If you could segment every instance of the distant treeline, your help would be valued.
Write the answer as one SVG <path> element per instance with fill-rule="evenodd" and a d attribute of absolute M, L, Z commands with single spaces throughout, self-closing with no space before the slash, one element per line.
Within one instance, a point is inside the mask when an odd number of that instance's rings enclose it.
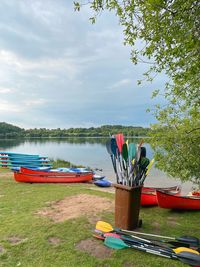
<path fill-rule="evenodd" d="M 59 129 L 61 128 L 54 129 L 38 128 L 40 129 L 33 128 L 35 129 L 30 129 L 26 130 L 22 128 L 3 122 L 0 122 L 0 138 L 16 138 L 21 137 L 28 138 L 32 138 L 49 137 L 47 138 L 56 137 L 108 137 L 110 133 L 111 134 L 122 133 L 126 136 L 148 136 L 150 129 L 148 128 L 128 126 L 116 125 L 102 125 L 104 126 L 93 128 L 95 127 L 85 128 L 79 128 Z"/>

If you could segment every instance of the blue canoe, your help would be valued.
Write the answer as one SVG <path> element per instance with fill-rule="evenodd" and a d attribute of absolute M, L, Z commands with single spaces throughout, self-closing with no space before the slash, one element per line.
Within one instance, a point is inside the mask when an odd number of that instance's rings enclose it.
<path fill-rule="evenodd" d="M 103 187 L 111 187 L 112 183 L 110 181 L 104 179 L 100 180 L 94 181 L 94 183 L 96 186 Z"/>

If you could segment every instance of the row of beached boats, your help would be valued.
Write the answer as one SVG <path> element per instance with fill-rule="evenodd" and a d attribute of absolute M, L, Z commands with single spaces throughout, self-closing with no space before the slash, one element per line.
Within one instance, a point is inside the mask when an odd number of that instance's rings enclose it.
<path fill-rule="evenodd" d="M 43 156 L 34 154 L 24 154 L 20 153 L 8 152 L 0 151 L 0 167 L 10 167 L 8 168 L 24 166 L 25 167 L 41 167 L 46 166 L 51 167 L 50 161 L 47 156 Z"/>
<path fill-rule="evenodd" d="M 51 169 L 47 167 L 31 168 L 19 167 L 21 168 L 13 168 L 14 173 L 14 177 L 17 182 L 36 183 L 70 183 L 91 182 L 95 182 L 98 186 L 98 180 L 101 180 L 101 176 L 95 176 L 94 172 L 85 168 L 65 168 Z M 190 210 L 200 210 L 200 192 L 193 192 L 186 196 L 181 196 L 181 187 L 177 186 L 165 188 L 145 187 L 143 185 L 141 195 L 141 206 L 155 206 L 157 205 L 163 208 L 173 209 Z M 102 183 L 99 182 L 99 186 L 107 186 L 104 179 Z"/>

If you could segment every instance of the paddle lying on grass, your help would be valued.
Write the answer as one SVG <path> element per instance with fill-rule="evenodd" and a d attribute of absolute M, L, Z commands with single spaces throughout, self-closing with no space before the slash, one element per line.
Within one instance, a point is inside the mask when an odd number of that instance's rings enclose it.
<path fill-rule="evenodd" d="M 190 250 L 191 251 L 179 251 L 175 249 L 171 252 L 168 251 L 163 249 L 164 248 L 160 249 L 159 247 L 146 247 L 142 245 L 132 244 L 133 245 L 127 244 L 122 240 L 116 237 L 108 236 L 107 236 L 104 241 L 104 244 L 109 247 L 115 249 L 132 248 L 149 253 L 160 256 L 173 259 L 177 259 L 183 262 L 192 266 L 195 266 L 200 264 L 200 256 L 198 252 Z"/>
<path fill-rule="evenodd" d="M 108 232 L 113 232 L 127 234 L 135 234 L 152 237 L 168 239 L 172 241 L 166 241 L 166 243 L 170 243 L 177 246 L 185 244 L 192 247 L 198 247 L 199 245 L 199 239 L 195 237 L 189 236 L 174 237 L 170 237 L 152 234 L 138 232 L 134 231 L 130 231 L 117 228 L 113 228 L 109 223 L 102 221 L 98 221 L 96 224 L 96 229 L 101 231 L 105 233 Z M 156 241 L 160 241 L 161 240 L 158 240 Z M 162 243 L 163 241 L 163 240 L 161 241 Z"/>
<path fill-rule="evenodd" d="M 106 233 L 102 233 L 101 231 L 97 230 L 94 231 L 98 234 L 93 235 L 95 236 L 95 237 L 103 240 L 107 237 L 109 236 L 121 239 L 128 245 L 135 244 L 143 245 L 144 247 L 153 248 L 153 249 L 156 248 L 162 251 L 173 253 L 172 252 L 180 253 L 178 252 L 190 252 L 199 255 L 199 252 L 193 249 L 185 247 L 185 246 L 173 248 L 164 246 L 159 243 L 160 242 L 155 242 L 151 240 L 144 239 L 136 236 L 131 236 L 123 235 L 115 233 L 110 233 L 112 232 Z"/>
<path fill-rule="evenodd" d="M 117 238 L 122 239 L 126 244 L 131 245 L 133 244 L 142 245 L 149 248 L 151 247 L 154 248 L 165 249 L 165 251 L 172 252 L 172 248 L 161 245 L 160 244 L 160 243 L 153 242 L 149 240 L 145 239 L 135 236 L 129 236 L 121 234 L 111 233 L 102 233 L 101 231 L 97 230 L 95 230 L 96 234 L 93 236 L 95 237 L 103 240 L 104 239 L 108 236 L 111 236 Z M 187 248 L 184 248 L 183 251 L 187 251 Z"/>

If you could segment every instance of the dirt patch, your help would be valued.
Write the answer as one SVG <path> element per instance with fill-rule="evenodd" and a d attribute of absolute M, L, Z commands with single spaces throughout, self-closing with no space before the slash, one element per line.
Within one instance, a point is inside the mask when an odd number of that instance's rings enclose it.
<path fill-rule="evenodd" d="M 37 215 L 43 216 L 47 216 L 55 222 L 61 222 L 69 219 L 73 219 L 81 216 L 96 217 L 99 212 L 106 211 L 113 211 L 114 207 L 114 201 L 111 200 L 105 197 L 101 197 L 93 195 L 85 194 L 79 194 L 79 195 L 67 197 L 60 201 L 55 202 L 51 203 L 48 203 L 48 207 L 45 208 L 37 212 Z"/>
<path fill-rule="evenodd" d="M 7 241 L 12 244 L 15 245 L 25 242 L 27 239 L 24 239 L 16 236 L 12 236 L 8 238 Z"/>
<path fill-rule="evenodd" d="M 61 243 L 61 242 L 60 238 L 56 237 L 50 237 L 48 240 L 49 243 L 55 246 Z"/>
<path fill-rule="evenodd" d="M 112 249 L 108 248 L 105 246 L 100 242 L 94 239 L 90 239 L 92 238 L 80 241 L 76 246 L 76 249 L 87 252 L 89 254 L 95 257 L 102 259 L 108 258 L 112 255 L 113 251 Z"/>

